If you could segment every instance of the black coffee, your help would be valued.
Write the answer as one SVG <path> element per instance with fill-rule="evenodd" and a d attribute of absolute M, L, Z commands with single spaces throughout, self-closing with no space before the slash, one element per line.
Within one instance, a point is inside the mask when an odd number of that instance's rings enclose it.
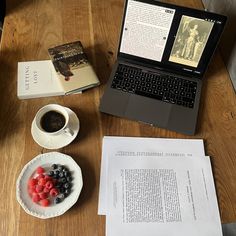
<path fill-rule="evenodd" d="M 60 113 L 56 111 L 49 111 L 42 116 L 41 121 L 41 127 L 47 132 L 55 132 L 59 130 L 64 127 L 66 120 L 64 116 Z"/>

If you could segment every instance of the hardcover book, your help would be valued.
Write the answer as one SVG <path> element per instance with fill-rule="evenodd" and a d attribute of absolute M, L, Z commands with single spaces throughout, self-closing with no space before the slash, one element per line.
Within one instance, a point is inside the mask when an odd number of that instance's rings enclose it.
<path fill-rule="evenodd" d="M 24 99 L 44 97 L 64 95 L 65 93 L 61 85 L 58 80 L 57 74 L 55 70 L 51 61 L 49 60 L 42 61 L 34 61 L 22 62 L 18 62 L 18 68 L 17 91 L 17 95 L 19 99 Z"/>
<path fill-rule="evenodd" d="M 95 73 L 84 52 L 83 47 L 80 41 L 69 43 L 50 48 L 48 50 L 50 56 L 53 64 L 58 75 L 59 80 L 62 87 L 66 94 L 76 93 L 92 87 L 94 87 L 100 84 L 99 80 Z"/>

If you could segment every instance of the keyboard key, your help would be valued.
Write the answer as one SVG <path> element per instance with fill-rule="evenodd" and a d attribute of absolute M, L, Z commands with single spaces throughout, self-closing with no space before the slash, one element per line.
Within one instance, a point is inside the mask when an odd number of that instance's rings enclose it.
<path fill-rule="evenodd" d="M 190 103 L 189 106 L 189 108 L 193 108 L 194 104 Z"/>
<path fill-rule="evenodd" d="M 183 106 L 190 108 L 194 108 L 194 102 L 196 94 L 197 86 L 197 82 L 191 81 L 174 76 L 163 74 L 154 74 L 153 72 L 149 73 L 141 69 L 120 64 L 117 69 L 111 87 L 115 89 L 121 90 L 125 92 L 133 93 L 148 97 L 160 100 L 166 102 Z"/>

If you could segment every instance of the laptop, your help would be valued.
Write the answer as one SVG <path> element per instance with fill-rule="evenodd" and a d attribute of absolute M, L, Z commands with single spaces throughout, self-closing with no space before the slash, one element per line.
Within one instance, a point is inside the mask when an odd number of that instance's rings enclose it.
<path fill-rule="evenodd" d="M 216 47 L 226 22 L 226 17 L 218 14 L 208 12 L 174 5 L 152 0 L 127 0 L 125 4 L 123 20 L 118 51 L 117 60 L 113 67 L 111 75 L 100 103 L 100 111 L 105 113 L 146 123 L 159 127 L 189 135 L 194 135 L 196 127 L 202 84 L 202 79 L 211 58 Z"/>

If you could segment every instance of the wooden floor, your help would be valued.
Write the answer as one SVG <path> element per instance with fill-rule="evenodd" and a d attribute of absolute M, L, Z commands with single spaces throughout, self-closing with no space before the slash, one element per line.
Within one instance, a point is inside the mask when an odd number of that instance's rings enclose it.
<path fill-rule="evenodd" d="M 172 138 L 203 138 L 205 143 L 206 154 L 212 156 L 212 164 L 222 222 L 231 222 L 236 221 L 236 98 L 231 82 L 224 64 L 217 49 L 204 79 L 201 104 L 196 135 L 190 137 L 173 132 L 132 121 L 102 114 L 98 110 L 99 102 L 110 74 L 112 66 L 115 61 L 120 30 L 124 0 L 7 0 L 7 10 L 0 49 L 0 158 L 1 162 L 0 177 L 1 181 L 0 194 L 0 236 L 17 235 L 38 235 L 57 236 L 62 235 L 101 236 L 105 235 L 105 217 L 97 215 L 102 136 L 107 135 L 113 135 Z M 79 201 L 63 216 L 46 220 L 41 220 L 27 215 L 16 201 L 15 188 L 16 179 L 25 164 L 38 154 L 50 151 L 42 148 L 34 142 L 30 133 L 31 123 L 38 109 L 49 103 L 57 103 L 68 107 L 75 111 L 81 122 L 81 130 L 75 141 L 67 147 L 56 150 L 72 156 L 81 167 L 84 179 L 84 186 Z M 27 100 L 18 100 L 16 96 L 17 80 L 17 62 L 22 61 L 50 59 L 46 50 L 52 46 L 80 39 L 82 41 L 89 58 L 95 69 L 101 81 L 101 86 L 87 91 L 81 95 L 77 95 Z M 173 0 L 167 2 L 202 9 L 201 0 Z"/>

